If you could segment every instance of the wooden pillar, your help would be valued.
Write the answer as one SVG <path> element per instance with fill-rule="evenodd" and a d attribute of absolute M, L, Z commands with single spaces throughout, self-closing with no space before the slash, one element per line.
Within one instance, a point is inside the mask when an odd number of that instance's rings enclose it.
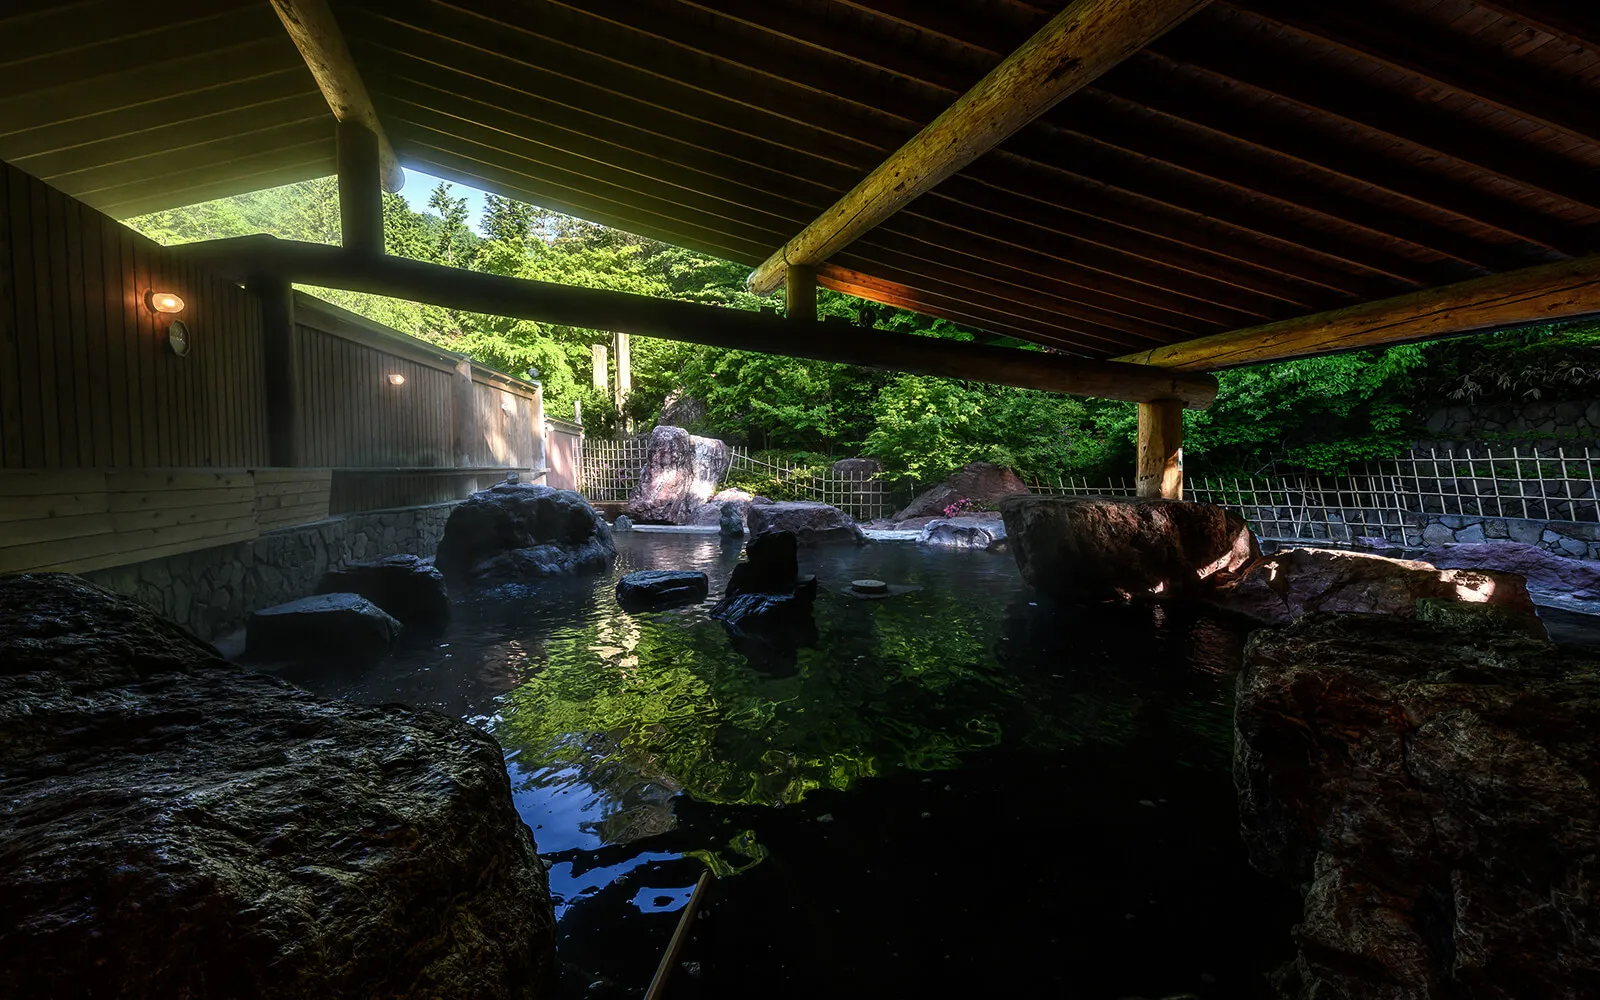
<path fill-rule="evenodd" d="M 364 255 L 383 255 L 384 249 L 381 174 L 378 136 L 366 127 L 354 122 L 337 123 L 337 162 L 342 244 L 345 249 Z"/>
<path fill-rule="evenodd" d="M 1182 441 L 1183 433 L 1182 413 L 1184 406 L 1180 400 L 1158 400 L 1138 403 L 1138 423 L 1136 491 L 1138 497 L 1183 499 Z"/>
<path fill-rule="evenodd" d="M 268 464 L 275 467 L 292 467 L 301 465 L 299 397 L 300 373 L 294 344 L 295 314 L 292 284 L 281 276 L 259 275 L 246 280 L 247 289 L 258 297 L 262 304 L 263 370 L 268 432 Z"/>
<path fill-rule="evenodd" d="M 631 357 L 630 334 L 618 332 L 615 338 L 616 385 L 615 392 L 615 403 L 618 409 L 622 409 L 631 390 Z M 624 420 L 624 429 L 631 432 L 631 422 Z"/>
<path fill-rule="evenodd" d="M 807 266 L 790 265 L 786 271 L 786 313 L 788 318 L 792 320 L 813 321 L 817 320 L 817 286 L 815 269 Z"/>
<path fill-rule="evenodd" d="M 453 386 L 452 444 L 457 467 L 466 468 L 478 467 L 480 463 L 477 458 L 482 439 L 478 421 L 471 361 L 463 358 L 455 367 Z"/>
<path fill-rule="evenodd" d="M 602 344 L 592 344 L 592 384 L 595 389 L 604 392 L 607 387 L 609 380 L 607 356 L 608 356 L 607 347 Z"/>

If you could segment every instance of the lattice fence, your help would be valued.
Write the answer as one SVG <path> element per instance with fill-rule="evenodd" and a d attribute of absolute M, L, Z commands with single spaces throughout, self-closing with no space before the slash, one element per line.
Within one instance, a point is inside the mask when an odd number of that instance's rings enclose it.
<path fill-rule="evenodd" d="M 1222 479 L 1191 479 L 1185 483 L 1185 498 L 1239 509 L 1260 537 L 1276 539 L 1317 539 L 1348 542 L 1358 537 L 1382 537 L 1394 542 L 1415 542 L 1418 530 L 1432 518 L 1449 517 L 1600 523 L 1600 482 L 1595 478 L 1600 456 L 1588 449 L 1481 448 L 1415 450 L 1392 460 L 1369 464 L 1342 476 L 1276 476 Z M 1034 483 L 1037 492 L 1073 495 L 1132 495 L 1132 484 L 1126 480 L 1103 484 L 1070 479 Z"/>
<path fill-rule="evenodd" d="M 637 483 L 648 453 L 648 435 L 616 441 L 588 438 L 582 439 L 579 466 L 580 491 L 590 500 L 597 502 L 626 502 Z"/>

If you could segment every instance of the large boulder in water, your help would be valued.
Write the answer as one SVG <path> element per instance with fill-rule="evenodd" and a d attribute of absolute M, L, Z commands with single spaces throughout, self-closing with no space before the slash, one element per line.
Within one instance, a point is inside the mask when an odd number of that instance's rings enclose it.
<path fill-rule="evenodd" d="M 798 543 L 792 532 L 772 531 L 753 536 L 746 546 L 745 559 L 736 565 L 722 596 L 710 616 L 723 622 L 734 645 L 758 666 L 788 668 L 795 664 L 797 648 L 814 644 L 818 635 L 812 613 L 817 591 L 816 577 L 798 577 Z"/>
<path fill-rule="evenodd" d="M 1479 543 L 1450 543 L 1425 550 L 1421 557 L 1439 568 L 1495 571 L 1520 575 L 1531 590 L 1581 601 L 1600 601 L 1600 561 L 1567 558 L 1530 544 L 1512 541 L 1496 541 Z"/>
<path fill-rule="evenodd" d="M 994 508 L 1003 497 L 1030 492 L 1027 486 L 1011 468 L 975 461 L 961 468 L 942 483 L 918 495 L 905 508 L 893 515 L 893 520 L 900 521 L 920 517 L 943 517 L 948 507 L 964 499 L 986 508 Z"/>
<path fill-rule="evenodd" d="M 637 523 L 686 524 L 711 498 L 731 466 L 731 452 L 721 440 L 691 435 L 680 426 L 655 426 L 650 435 L 646 461 L 625 510 Z"/>
<path fill-rule="evenodd" d="M 1412 616 L 1419 600 L 1446 600 L 1488 604 L 1522 616 L 1536 628 L 1536 611 L 1521 577 L 1510 574 L 1472 570 L 1441 570 L 1427 563 L 1340 550 L 1299 548 L 1279 551 L 1244 568 L 1235 578 L 1212 592 L 1212 599 L 1224 607 L 1267 622 L 1285 623 L 1313 611 L 1325 611 Z"/>
<path fill-rule="evenodd" d="M 1235 769 L 1245 838 L 1255 866 L 1306 889 L 1304 921 L 1295 931 L 1300 955 L 1283 976 L 1284 995 L 1298 1000 L 1494 1000 L 1600 997 L 1600 771 L 1600 659 L 1508 631 L 1493 633 L 1383 616 L 1312 614 L 1285 628 L 1255 632 L 1237 683 Z"/>
<path fill-rule="evenodd" d="M 316 997 L 537 997 L 553 960 L 554 922 L 544 867 L 514 807 L 501 749 L 489 735 L 444 715 L 392 705 L 367 707 L 316 698 L 278 679 L 224 662 L 213 649 L 142 605 L 66 575 L 40 574 L 0 578 L 0 846 L 0 982 L 16 997 L 250 997 L 265 1000 Z"/>
<path fill-rule="evenodd" d="M 318 593 L 355 593 L 367 599 L 404 624 L 435 622 L 449 617 L 449 596 L 443 575 L 431 561 L 410 554 L 399 554 L 372 561 L 349 563 L 339 569 L 327 572 L 319 583 Z"/>
<path fill-rule="evenodd" d="M 756 536 L 771 532 L 789 532 L 801 546 L 834 543 L 864 544 L 866 539 L 861 529 L 851 517 L 833 506 L 819 502 L 796 501 L 749 505 L 746 516 L 749 535 Z"/>
<path fill-rule="evenodd" d="M 599 512 L 578 492 L 530 484 L 501 484 L 473 494 L 452 511 L 437 549 L 436 564 L 447 578 L 506 580 L 528 579 L 569 573 L 606 570 L 617 553 L 610 531 Z"/>
<path fill-rule="evenodd" d="M 646 570 L 625 574 L 617 585 L 616 594 L 619 604 L 626 608 L 643 608 L 664 607 L 677 604 L 698 602 L 708 596 L 709 580 L 705 572 L 672 570 Z"/>
<path fill-rule="evenodd" d="M 1003 519 L 997 514 L 983 514 L 931 519 L 923 528 L 917 540 L 918 545 L 940 548 L 979 550 L 1003 550 L 1007 535 Z"/>
<path fill-rule="evenodd" d="M 1222 571 L 1236 572 L 1261 555 L 1255 539 L 1240 515 L 1213 505 L 1172 500 L 1024 495 L 1003 499 L 1001 509 L 1010 545 L 1025 581 L 1039 590 L 1066 601 L 1102 601 L 1147 596 L 1171 597 L 1202 596 L 1212 588 L 1212 577 Z"/>
<path fill-rule="evenodd" d="M 402 628 L 401 623 L 370 601 L 355 593 L 331 593 L 308 597 L 253 612 L 246 628 L 246 652 L 253 659 L 277 659 L 335 657 L 375 659 L 387 652 Z"/>

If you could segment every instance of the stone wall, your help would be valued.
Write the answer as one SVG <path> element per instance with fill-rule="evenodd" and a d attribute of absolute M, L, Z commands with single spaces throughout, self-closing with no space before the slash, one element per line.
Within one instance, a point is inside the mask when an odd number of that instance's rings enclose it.
<path fill-rule="evenodd" d="M 1472 404 L 1463 403 L 1441 407 L 1429 414 L 1425 422 L 1429 436 L 1439 441 L 1493 441 L 1519 438 L 1531 440 L 1570 440 L 1588 442 L 1600 441 L 1600 401 L 1545 401 L 1528 399 L 1512 403 Z"/>
<path fill-rule="evenodd" d="M 1600 523 L 1431 514 L 1410 514 L 1404 528 L 1390 526 L 1385 530 L 1355 520 L 1355 512 L 1347 512 L 1348 526 L 1331 533 L 1321 524 L 1314 525 L 1310 541 L 1350 542 L 1352 535 L 1362 537 L 1384 537 L 1390 544 L 1407 547 L 1433 546 L 1455 542 L 1474 543 L 1496 540 L 1510 540 L 1538 546 L 1558 555 L 1570 558 L 1600 560 Z M 1293 544 L 1297 540 L 1266 537 L 1283 547 Z M 1367 516 L 1376 517 L 1377 512 L 1364 512 Z"/>
<path fill-rule="evenodd" d="M 269 531 L 252 540 L 85 574 L 90 581 L 135 598 L 182 624 L 203 639 L 213 639 L 243 625 L 251 612 L 311 594 L 324 572 L 350 562 L 396 554 L 433 555 L 455 502 L 344 515 L 319 522 Z"/>

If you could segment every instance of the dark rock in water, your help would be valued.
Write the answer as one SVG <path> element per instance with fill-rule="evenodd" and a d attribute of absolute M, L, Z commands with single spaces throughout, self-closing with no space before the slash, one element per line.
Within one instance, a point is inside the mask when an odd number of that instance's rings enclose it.
<path fill-rule="evenodd" d="M 304 598 L 254 612 L 248 620 L 246 630 L 246 655 L 253 659 L 279 659 L 337 657 L 376 659 L 386 653 L 401 630 L 401 623 L 370 601 L 355 593 L 328 593 Z"/>
<path fill-rule="evenodd" d="M 405 624 L 439 621 L 449 616 L 449 598 L 443 575 L 431 562 L 412 555 L 394 555 L 379 560 L 353 563 L 324 574 L 317 593 L 355 593 L 371 601 L 384 611 Z"/>
<path fill-rule="evenodd" d="M 1380 616 L 1319 614 L 1252 636 L 1238 683 L 1235 768 L 1245 837 L 1256 867 L 1306 888 L 1304 923 L 1296 930 L 1300 955 L 1282 977 L 1286 995 L 1301 1000 L 1474 1000 L 1600 996 L 1600 782 L 1600 660 L 1506 630 L 1464 633 L 1458 626 Z"/>
<path fill-rule="evenodd" d="M 6 804 L 0 831 L 0 979 L 10 997 L 174 998 L 439 997 L 533 998 L 553 962 L 554 923 L 543 864 L 514 808 L 501 749 L 488 734 L 434 712 L 321 700 L 269 675 L 242 669 L 144 606 L 64 574 L 0 577 L 0 796 Z"/>
<path fill-rule="evenodd" d="M 1524 578 L 1529 589 L 1537 592 L 1553 594 L 1580 601 L 1600 601 L 1600 561 L 1565 558 L 1534 545 L 1512 541 L 1496 541 L 1480 543 L 1450 543 L 1425 550 L 1421 557 L 1439 568 L 1484 570 L 1516 574 Z"/>
<path fill-rule="evenodd" d="M 746 531 L 744 511 L 736 502 L 726 502 L 722 504 L 719 519 L 719 532 L 723 538 L 733 538 L 742 537 Z"/>
<path fill-rule="evenodd" d="M 798 579 L 797 541 L 791 532 L 777 531 L 753 536 L 746 547 L 746 559 L 735 566 L 723 596 L 710 615 L 723 622 L 734 645 L 756 665 L 768 669 L 786 669 L 794 666 L 797 648 L 816 644 L 817 634 L 812 612 L 817 590 L 816 578 Z"/>
<path fill-rule="evenodd" d="M 1496 605 L 1537 624 L 1536 612 L 1521 578 L 1510 574 L 1465 570 L 1440 570 L 1427 563 L 1389 558 L 1373 554 L 1327 549 L 1294 549 L 1282 550 L 1245 567 L 1235 577 L 1212 591 L 1211 599 L 1224 607 L 1275 624 L 1291 621 L 1312 610 L 1412 616 L 1418 600 L 1432 599 Z"/>
<path fill-rule="evenodd" d="M 1222 570 L 1233 574 L 1261 555 L 1255 539 L 1240 515 L 1213 505 L 1161 499 L 1037 496 L 1029 495 L 1004 499 L 1000 506 L 1010 544 L 1023 577 L 1033 587 L 1065 601 L 1098 601 L 1148 597 L 1194 597 L 1206 594 L 1216 581 L 1209 579 Z"/>
<path fill-rule="evenodd" d="M 448 579 L 516 580 L 606 569 L 617 553 L 609 529 L 598 511 L 576 492 L 531 484 L 510 485 L 500 484 L 472 495 L 452 511 L 437 549 L 436 564 Z"/>
<path fill-rule="evenodd" d="M 613 531 L 623 531 L 632 530 L 634 526 L 633 520 L 624 514 L 617 516 L 611 526 Z"/>
<path fill-rule="evenodd" d="M 984 515 L 966 515 L 949 518 L 940 518 L 929 521 L 923 528 L 917 544 L 931 547 L 960 549 L 997 550 L 1007 538 L 1004 522 L 998 514 Z"/>
<path fill-rule="evenodd" d="M 709 584 L 706 573 L 694 571 L 648 570 L 629 573 L 620 580 L 616 589 L 617 600 L 625 607 L 657 607 L 701 601 L 707 596 Z"/>
<path fill-rule="evenodd" d="M 818 502 L 779 502 L 767 504 L 752 504 L 747 511 L 748 532 L 753 536 L 774 532 L 791 532 L 801 546 L 836 543 L 864 544 L 866 539 L 860 528 L 852 518 L 837 508 Z"/>
<path fill-rule="evenodd" d="M 908 505 L 893 516 L 894 522 L 920 517 L 943 517 L 947 507 L 964 499 L 985 507 L 995 507 L 1003 497 L 1029 493 L 1027 485 L 1009 468 L 981 462 L 973 462 L 957 471 L 942 483 L 918 495 Z"/>
<path fill-rule="evenodd" d="M 654 428 L 650 436 L 646 461 L 628 501 L 627 513 L 640 523 L 685 524 L 712 496 L 731 465 L 731 454 L 723 441 L 691 435 L 680 427 L 662 425 Z"/>

